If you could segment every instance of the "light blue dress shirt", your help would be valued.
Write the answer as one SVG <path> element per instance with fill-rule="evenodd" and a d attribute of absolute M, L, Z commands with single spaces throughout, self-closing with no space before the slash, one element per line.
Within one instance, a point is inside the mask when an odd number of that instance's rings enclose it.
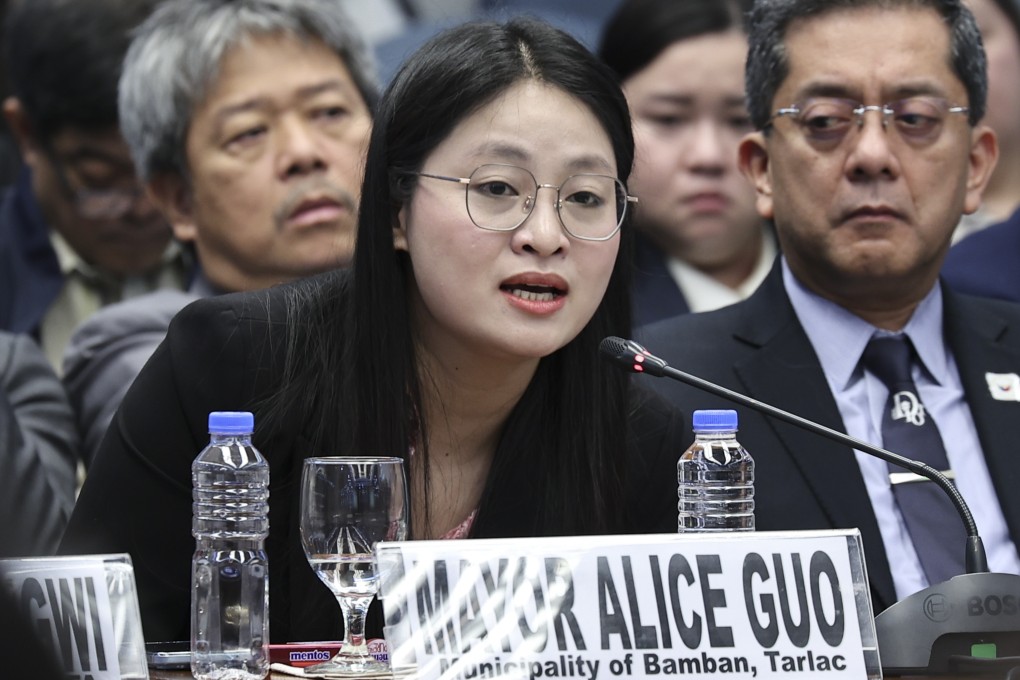
<path fill-rule="evenodd" d="M 923 365 L 915 365 L 912 372 L 921 400 L 939 428 L 951 467 L 956 473 L 956 485 L 971 509 L 986 548 L 990 570 L 997 572 L 1020 573 L 1020 557 L 1009 535 L 964 393 L 957 366 L 944 341 L 942 292 L 937 284 L 918 306 L 902 333 L 910 338 Z M 793 307 L 816 353 L 849 435 L 882 447 L 881 422 L 889 391 L 882 382 L 860 366 L 860 358 L 871 337 L 898 335 L 877 328 L 838 305 L 811 292 L 796 279 L 784 258 L 782 262 L 784 284 Z M 928 584 L 905 524 L 892 493 L 886 461 L 855 451 L 884 543 L 898 599 L 925 588 Z M 911 451 L 894 451 L 906 457 L 917 458 Z"/>

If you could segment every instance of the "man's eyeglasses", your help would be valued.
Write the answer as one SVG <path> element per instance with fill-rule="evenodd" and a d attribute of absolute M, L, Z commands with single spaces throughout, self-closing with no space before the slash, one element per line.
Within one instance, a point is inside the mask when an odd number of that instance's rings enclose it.
<path fill-rule="evenodd" d="M 62 192 L 73 202 L 76 212 L 81 218 L 89 220 L 116 220 L 122 218 L 130 212 L 145 195 L 145 190 L 140 185 L 130 189 L 112 188 L 107 189 L 73 188 L 63 162 L 51 151 L 49 157 Z"/>
<path fill-rule="evenodd" d="M 418 176 L 464 184 L 465 188 L 467 212 L 473 223 L 480 228 L 493 231 L 512 231 L 524 223 L 533 211 L 538 190 L 544 188 L 556 190 L 556 209 L 562 227 L 567 234 L 578 239 L 592 241 L 605 241 L 611 239 L 621 227 L 629 203 L 636 203 L 638 199 L 628 195 L 622 182 L 613 176 L 594 174 L 580 174 L 569 176 L 561 185 L 539 184 L 531 172 L 518 166 L 499 164 L 488 164 L 477 167 L 468 178 L 451 177 L 420 172 L 410 173 Z"/>
<path fill-rule="evenodd" d="M 777 110 L 769 120 L 769 126 L 776 118 L 788 117 L 795 122 L 809 141 L 819 145 L 835 145 L 841 142 L 850 134 L 863 127 L 865 113 L 872 111 L 881 113 L 883 128 L 888 131 L 891 123 L 893 129 L 900 138 L 914 145 L 921 146 L 934 142 L 939 136 L 946 120 L 950 114 L 968 114 L 969 107 L 951 105 L 943 98 L 927 96 L 915 96 L 879 105 L 865 105 L 857 101 L 839 98 L 817 97 Z"/>

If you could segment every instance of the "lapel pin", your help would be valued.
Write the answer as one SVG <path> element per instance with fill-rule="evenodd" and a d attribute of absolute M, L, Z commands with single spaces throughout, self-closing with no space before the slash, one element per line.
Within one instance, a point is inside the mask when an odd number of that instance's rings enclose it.
<path fill-rule="evenodd" d="M 999 401 L 1020 401 L 1020 377 L 1015 373 L 995 373 L 987 372 L 985 376 L 992 398 Z"/>

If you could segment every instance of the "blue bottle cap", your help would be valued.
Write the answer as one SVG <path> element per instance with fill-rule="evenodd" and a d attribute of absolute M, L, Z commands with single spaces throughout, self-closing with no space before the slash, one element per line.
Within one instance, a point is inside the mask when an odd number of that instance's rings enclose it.
<path fill-rule="evenodd" d="M 249 434 L 253 433 L 254 425 L 254 418 L 252 412 L 237 412 L 223 411 L 221 412 L 210 412 L 208 419 L 208 429 L 210 434 L 214 433 L 219 434 Z"/>
<path fill-rule="evenodd" d="M 702 431 L 733 431 L 737 430 L 738 424 L 738 418 L 736 410 L 695 410 L 693 414 L 693 428 L 695 432 Z"/>

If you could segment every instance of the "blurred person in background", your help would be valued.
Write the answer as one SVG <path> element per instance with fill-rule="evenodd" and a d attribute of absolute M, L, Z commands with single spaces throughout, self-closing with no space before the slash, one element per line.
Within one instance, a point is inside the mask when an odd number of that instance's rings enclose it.
<path fill-rule="evenodd" d="M 5 120 L 0 115 L 0 186 L 6 187 L 15 181 L 21 166 L 21 160 L 17 145 Z M 0 50 L 0 102 L 10 94 L 6 76 L 7 70 L 5 57 L 2 50 Z M 11 0 L 0 0 L 0 26 L 6 16 L 8 6 L 12 4 Z"/>
<path fill-rule="evenodd" d="M 374 0 L 370 3 L 360 0 L 337 0 L 349 13 L 372 43 L 379 66 L 382 83 L 388 82 L 404 60 L 429 38 L 441 31 L 467 21 L 505 21 L 516 16 L 526 16 L 543 20 L 563 30 L 592 50 L 596 49 L 603 26 L 619 4 L 619 0 L 479 0 Z"/>
<path fill-rule="evenodd" d="M 54 552 L 73 505 L 77 437 L 72 416 L 60 383 L 40 350 L 29 337 L 0 332 L 0 559 L 49 555 Z M 5 657 L 4 672 L 8 677 L 56 680 L 65 677 L 58 666 L 52 648 L 37 635 L 37 626 L 4 582 L 4 568 L 0 565 L 0 653 Z"/>
<path fill-rule="evenodd" d="M 73 508 L 75 496 L 75 472 L 79 454 L 79 440 L 72 413 L 62 386 L 40 350 L 30 337 L 0 331 L 0 511 L 4 540 L 0 542 L 0 557 L 40 556 L 53 554 Z"/>
<path fill-rule="evenodd" d="M 1020 86 L 1020 0 L 965 0 L 965 4 L 972 10 L 979 25 L 988 59 L 989 95 L 985 122 L 996 131 L 1000 149 L 999 161 L 992 176 L 981 207 L 974 215 L 964 217 L 954 233 L 954 244 L 947 256 L 942 271 L 943 278 L 953 288 L 964 293 L 1020 302 L 1020 220 Z"/>
<path fill-rule="evenodd" d="M 160 291 L 108 307 L 86 321 L 74 334 L 65 358 L 65 380 L 84 438 L 86 461 L 91 461 L 121 400 L 137 373 L 164 337 L 172 317 L 189 302 L 209 295 L 258 289 L 350 264 L 354 250 L 357 205 L 376 92 L 370 57 L 359 36 L 333 0 L 177 0 L 164 4 L 139 30 L 126 58 L 120 90 L 120 119 L 139 175 L 170 224 L 178 241 L 194 248 L 198 268 L 188 291 Z"/>
<path fill-rule="evenodd" d="M 748 49 L 743 15 L 750 9 L 750 0 L 625 0 L 605 28 L 599 54 L 619 76 L 632 111 L 637 149 L 630 189 L 641 199 L 633 214 L 637 231 L 633 287 L 634 323 L 639 325 L 687 312 L 715 309 L 746 298 L 766 276 L 776 255 L 776 245 L 771 231 L 755 210 L 753 188 L 737 167 L 737 147 L 742 136 L 752 130 L 744 99 L 744 63 Z"/>
<path fill-rule="evenodd" d="M 996 167 L 990 179 L 979 210 L 962 218 L 953 236 L 954 243 L 989 226 L 1007 220 L 1020 205 L 1020 0 L 965 0 L 964 3 L 974 15 L 981 33 L 988 64 L 988 102 L 984 123 L 990 126 L 996 133 L 1000 153 Z"/>
<path fill-rule="evenodd" d="M 18 143 L 26 168 L 15 184 L 0 197 L 0 329 L 29 334 L 38 339 L 51 364 L 59 371 L 62 354 L 73 329 L 102 306 L 161 287 L 182 288 L 186 281 L 188 262 L 172 241 L 169 226 L 144 194 L 118 127 L 117 86 L 130 32 L 154 8 L 157 0 L 29 0 L 10 6 L 3 39 L 11 95 L 3 103 L 4 115 Z"/>

